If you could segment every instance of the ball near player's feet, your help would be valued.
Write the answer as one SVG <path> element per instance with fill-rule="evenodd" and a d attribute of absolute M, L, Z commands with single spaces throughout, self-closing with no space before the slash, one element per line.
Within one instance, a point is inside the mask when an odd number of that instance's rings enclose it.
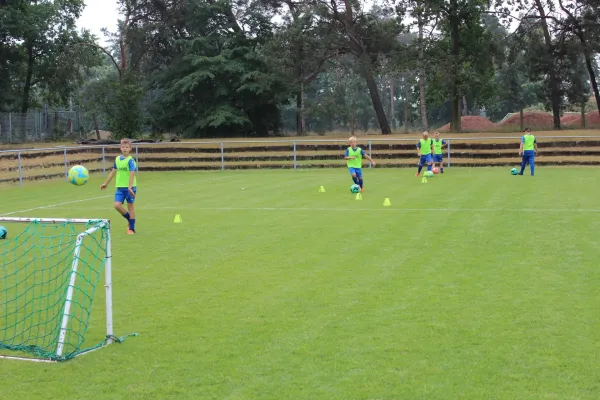
<path fill-rule="evenodd" d="M 432 171 L 434 174 L 438 174 L 440 172 L 439 168 L 436 167 L 432 169 Z"/>
<path fill-rule="evenodd" d="M 350 187 L 350 191 L 353 193 L 359 193 L 360 191 L 360 186 L 356 184 L 354 184 Z"/>
<path fill-rule="evenodd" d="M 68 181 L 74 185 L 79 186 L 83 185 L 87 183 L 89 179 L 89 174 L 88 170 L 84 167 L 80 165 L 76 165 L 71 168 L 68 173 Z"/>
<path fill-rule="evenodd" d="M 518 173 L 518 169 L 516 168 L 512 168 L 510 172 L 512 176 L 513 175 L 517 175 Z"/>

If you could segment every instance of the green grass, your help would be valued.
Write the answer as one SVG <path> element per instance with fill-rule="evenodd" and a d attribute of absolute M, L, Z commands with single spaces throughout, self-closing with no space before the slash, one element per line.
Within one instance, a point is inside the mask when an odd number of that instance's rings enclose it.
<path fill-rule="evenodd" d="M 360 202 L 349 192 L 351 181 L 345 169 L 300 171 L 242 171 L 139 174 L 137 236 L 125 235 L 125 221 L 112 210 L 112 194 L 98 191 L 102 176 L 93 176 L 87 187 L 75 188 L 64 182 L 27 182 L 23 188 L 3 187 L 3 214 L 30 209 L 11 216 L 113 219 L 113 263 L 115 335 L 139 332 L 140 336 L 58 365 L 0 360 L 0 399 L 573 399 L 600 398 L 600 302 L 597 234 L 600 229 L 598 170 L 591 168 L 538 168 L 536 177 L 509 175 L 508 168 L 450 169 L 423 185 L 411 170 L 382 170 L 365 168 L 365 192 Z M 87 340 L 95 343 L 103 338 L 102 294 L 98 295 Z M 183 224 L 173 224 L 174 214 L 182 214 Z M 393 206 L 381 206 L 387 196 Z M 316 192 L 322 184 L 327 193 Z"/>

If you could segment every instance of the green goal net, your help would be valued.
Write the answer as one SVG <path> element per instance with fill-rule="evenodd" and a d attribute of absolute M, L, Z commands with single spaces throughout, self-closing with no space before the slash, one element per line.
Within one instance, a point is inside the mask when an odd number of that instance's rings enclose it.
<path fill-rule="evenodd" d="M 113 341 L 112 330 L 111 254 L 110 223 L 106 220 L 78 220 L 11 218 L 0 217 L 0 225 L 6 227 L 7 235 L 0 242 L 0 357 L 64 361 L 100 347 Z M 86 333 L 90 324 L 93 302 L 99 285 L 105 289 L 103 304 L 96 308 L 105 308 L 106 333 L 91 341 L 86 339 Z"/>

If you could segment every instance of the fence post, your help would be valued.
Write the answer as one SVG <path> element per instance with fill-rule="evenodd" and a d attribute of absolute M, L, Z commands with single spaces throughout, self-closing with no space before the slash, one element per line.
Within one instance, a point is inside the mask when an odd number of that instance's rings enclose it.
<path fill-rule="evenodd" d="M 221 170 L 223 170 L 225 169 L 224 158 L 224 143 L 222 142 L 220 143 L 221 159 Z"/>
<path fill-rule="evenodd" d="M 22 169 L 21 156 L 21 152 L 18 152 L 18 166 L 19 178 L 20 186 L 23 186 L 23 176 Z"/>
<path fill-rule="evenodd" d="M 105 148 L 103 145 L 102 150 L 102 161 L 103 175 L 106 175 L 106 165 L 105 152 Z"/>
<path fill-rule="evenodd" d="M 373 158 L 372 157 L 372 141 L 370 140 L 368 141 L 369 157 Z M 372 164 L 370 161 L 369 166 L 369 168 L 372 168 Z"/>
<path fill-rule="evenodd" d="M 65 179 L 68 179 L 68 165 L 67 154 L 67 150 L 65 147 L 64 152 L 64 159 L 65 175 Z"/>
<path fill-rule="evenodd" d="M 12 113 L 9 112 L 8 117 L 8 133 L 9 143 L 12 143 Z"/>
<path fill-rule="evenodd" d="M 450 167 L 451 161 L 451 153 L 450 142 L 451 142 L 449 138 L 448 141 L 448 155 L 447 166 Z"/>
<path fill-rule="evenodd" d="M 297 167 L 297 163 L 296 146 L 296 141 L 293 141 L 293 161 L 294 165 L 293 168 L 295 171 Z"/>

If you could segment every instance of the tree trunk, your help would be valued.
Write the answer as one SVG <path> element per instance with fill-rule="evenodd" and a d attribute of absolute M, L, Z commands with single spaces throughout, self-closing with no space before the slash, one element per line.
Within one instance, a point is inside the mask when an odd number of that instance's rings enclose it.
<path fill-rule="evenodd" d="M 452 117 L 451 124 L 451 131 L 456 132 L 460 132 L 462 128 L 461 123 L 460 98 L 458 90 L 460 82 L 459 71 L 460 65 L 459 61 L 460 51 L 460 21 L 458 13 L 458 4 L 457 0 L 451 0 L 449 17 L 451 38 L 451 53 L 452 57 L 450 70 L 451 78 L 451 94 L 450 98 L 451 104 L 451 113 Z"/>
<path fill-rule="evenodd" d="M 521 106 L 520 110 L 520 114 L 519 118 L 520 124 L 520 128 L 521 132 L 523 132 L 525 128 L 524 125 L 524 110 Z"/>
<path fill-rule="evenodd" d="M 395 84 L 394 79 L 392 76 L 390 79 L 390 114 L 391 130 L 395 130 Z"/>
<path fill-rule="evenodd" d="M 98 121 L 97 116 L 98 115 L 94 112 L 92 115 L 93 123 L 96 134 L 96 136 L 97 140 L 101 140 L 101 136 L 100 134 Z"/>
<path fill-rule="evenodd" d="M 18 130 L 19 134 L 22 139 L 26 139 L 26 134 L 27 114 L 30 104 L 30 94 L 33 76 L 33 70 L 35 58 L 33 54 L 33 43 L 30 41 L 28 41 L 26 46 L 28 59 L 26 80 L 24 85 L 21 106 L 21 119 L 20 126 Z"/>
<path fill-rule="evenodd" d="M 535 0 L 535 4 L 540 16 L 540 21 L 544 35 L 547 53 L 550 58 L 548 65 L 548 74 L 550 82 L 551 100 L 553 115 L 553 123 L 555 129 L 561 129 L 560 114 L 560 94 L 554 65 L 553 54 L 553 46 L 547 23 L 545 11 L 540 0 Z"/>
<path fill-rule="evenodd" d="M 468 110 L 468 104 L 467 99 L 465 95 L 462 96 L 463 108 L 463 115 L 469 115 Z"/>
<path fill-rule="evenodd" d="M 382 134 L 391 134 L 391 132 L 386 115 L 384 110 L 376 83 L 372 73 L 372 68 L 370 60 L 368 59 L 368 55 L 363 53 L 359 60 L 360 66 L 368 88 L 372 102 Z"/>
<path fill-rule="evenodd" d="M 350 123 L 351 125 L 350 129 L 351 131 L 351 135 L 354 136 L 354 134 L 356 127 L 356 104 L 354 99 L 353 98 L 351 105 Z"/>
<path fill-rule="evenodd" d="M 590 82 L 593 90 L 597 106 L 598 113 L 600 114 L 600 93 L 599 91 L 591 55 L 585 36 L 583 28 L 578 19 L 570 12 L 568 8 L 565 8 L 561 0 L 558 0 L 561 9 L 575 22 L 575 33 L 578 37 L 582 45 L 586 66 L 590 78 Z M 584 123 L 583 119 L 581 123 Z"/>
<path fill-rule="evenodd" d="M 586 127 L 586 114 L 585 110 L 586 106 L 586 102 L 582 102 L 581 107 L 581 126 L 584 130 Z"/>
<path fill-rule="evenodd" d="M 306 123 L 304 111 L 305 107 L 304 99 L 305 97 L 305 92 L 304 81 L 301 81 L 300 96 L 300 125 L 301 135 L 305 135 L 306 133 Z"/>
<path fill-rule="evenodd" d="M 428 124 L 425 86 L 425 77 L 424 54 L 424 47 L 423 38 L 424 24 L 422 12 L 421 10 L 418 14 L 418 47 L 419 45 L 418 53 L 418 73 L 419 79 L 420 101 L 420 107 L 421 121 L 423 126 L 423 130 L 429 130 Z"/>
<path fill-rule="evenodd" d="M 119 42 L 120 51 L 121 63 L 121 71 L 125 72 L 126 71 L 127 63 L 127 58 L 126 53 L 124 32 L 122 32 L 121 35 Z"/>
<path fill-rule="evenodd" d="M 299 91 L 296 96 L 296 135 L 300 137 L 303 133 L 302 124 L 302 96 L 301 91 Z"/>
<path fill-rule="evenodd" d="M 409 88 L 408 83 L 406 78 L 405 77 L 404 92 L 404 133 L 407 134 L 409 133 L 408 125 L 409 119 L 409 102 L 408 98 L 409 94 Z"/>
<path fill-rule="evenodd" d="M 590 78 L 591 85 L 593 90 L 596 102 L 598 112 L 600 115 L 600 93 L 597 82 L 595 72 L 593 67 L 592 60 L 586 46 L 583 36 L 580 39 L 584 47 L 584 54 L 587 68 Z"/>

